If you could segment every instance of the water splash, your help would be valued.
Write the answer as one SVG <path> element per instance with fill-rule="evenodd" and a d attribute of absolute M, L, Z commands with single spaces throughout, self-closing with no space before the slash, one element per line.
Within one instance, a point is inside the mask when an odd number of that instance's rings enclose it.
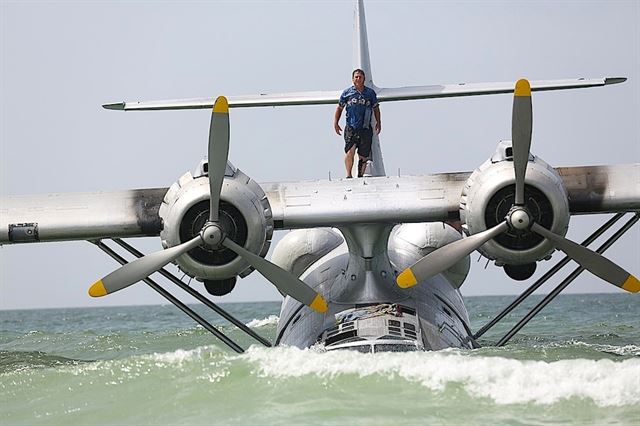
<path fill-rule="evenodd" d="M 257 328 L 269 325 L 277 325 L 278 321 L 279 321 L 279 317 L 275 315 L 269 315 L 268 317 L 261 319 L 254 319 L 247 323 L 246 325 L 251 328 Z"/>
<path fill-rule="evenodd" d="M 551 404 L 572 398 L 589 399 L 601 407 L 640 404 L 640 360 L 628 359 L 618 362 L 606 359 L 596 360 L 577 359 L 549 362 L 511 359 L 494 356 L 473 356 L 458 350 L 418 353 L 363 354 L 347 351 L 321 353 L 313 350 L 302 350 L 294 348 L 283 348 L 267 349 L 252 347 L 245 354 L 240 356 L 256 366 L 256 375 L 280 379 L 314 376 L 331 379 L 344 375 L 354 375 L 360 378 L 375 375 L 386 377 L 391 380 L 397 377 L 419 384 L 433 391 L 442 392 L 448 385 L 459 384 L 472 397 L 488 398 L 497 404 Z"/>

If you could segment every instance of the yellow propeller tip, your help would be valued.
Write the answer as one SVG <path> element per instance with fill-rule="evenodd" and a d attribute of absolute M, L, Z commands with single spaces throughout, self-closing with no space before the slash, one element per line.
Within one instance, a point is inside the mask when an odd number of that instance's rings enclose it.
<path fill-rule="evenodd" d="M 635 276 L 631 275 L 629 275 L 629 276 L 625 282 L 623 283 L 622 288 L 627 291 L 634 293 L 636 293 L 640 291 L 640 282 Z"/>
<path fill-rule="evenodd" d="M 219 96 L 216 100 L 214 104 L 213 111 L 215 113 L 228 113 L 229 108 L 227 99 L 223 96 Z"/>
<path fill-rule="evenodd" d="M 309 306 L 314 310 L 318 312 L 323 313 L 327 311 L 328 310 L 328 306 L 326 301 L 325 300 L 321 295 L 317 294 L 313 301 Z"/>
<path fill-rule="evenodd" d="M 88 293 L 91 297 L 101 297 L 107 295 L 107 292 L 102 281 L 103 280 L 98 280 L 89 288 Z"/>
<path fill-rule="evenodd" d="M 526 96 L 530 97 L 531 95 L 531 90 L 529 81 L 525 79 L 521 79 L 517 81 L 515 88 L 514 95 L 517 96 Z"/>
<path fill-rule="evenodd" d="M 417 280 L 414 274 L 410 268 L 403 270 L 403 272 L 399 274 L 396 280 L 398 286 L 402 288 L 409 288 L 417 284 Z"/>

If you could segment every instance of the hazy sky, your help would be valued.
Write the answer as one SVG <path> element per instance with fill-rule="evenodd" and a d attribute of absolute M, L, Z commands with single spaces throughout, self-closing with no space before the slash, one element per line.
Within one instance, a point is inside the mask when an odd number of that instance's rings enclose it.
<path fill-rule="evenodd" d="M 0 0 L 0 195 L 89 191 L 168 186 L 206 155 L 210 111 L 117 112 L 101 109 L 102 103 L 307 90 L 338 90 L 350 85 L 353 1 L 283 2 L 37 2 Z M 381 87 L 430 84 L 595 77 L 628 77 L 627 83 L 601 88 L 533 94 L 534 120 L 532 151 L 554 166 L 632 163 L 640 160 L 640 3 L 632 0 L 569 2 L 372 1 L 365 3 L 374 81 Z M 388 174 L 421 174 L 451 171 L 471 171 L 491 155 L 500 139 L 510 139 L 511 99 L 510 95 L 382 103 L 382 149 Z M 322 179 L 343 175 L 342 140 L 332 130 L 334 105 L 231 110 L 231 162 L 259 182 Z M 72 242 L 0 247 L 0 308 L 30 308 L 157 303 L 164 301 L 143 283 L 98 301 L 86 295 L 89 285 L 118 266 L 88 242 Z M 563 255 L 556 254 L 525 284 L 508 280 L 500 268 L 477 261 L 478 253 L 472 254 L 472 270 L 462 290 L 465 295 L 518 293 Z M 280 300 L 279 294 L 255 271 L 222 301 Z M 635 274 L 640 274 L 640 233 L 637 227 L 607 252 L 610 257 Z M 608 217 L 573 217 L 568 237 L 579 242 Z M 586 272 L 568 288 L 573 292 L 618 291 Z M 158 238 L 132 242 L 147 252 L 161 248 Z"/>

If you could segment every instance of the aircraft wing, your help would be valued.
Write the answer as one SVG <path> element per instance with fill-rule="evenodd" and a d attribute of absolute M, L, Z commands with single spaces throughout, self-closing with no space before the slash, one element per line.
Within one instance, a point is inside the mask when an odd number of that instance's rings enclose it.
<path fill-rule="evenodd" d="M 380 102 L 405 100 L 498 94 L 513 93 L 514 89 L 514 82 L 500 82 L 498 83 L 467 83 L 402 87 L 392 88 L 375 88 Z M 230 108 L 303 105 L 332 104 L 337 103 L 342 90 L 320 91 L 281 93 L 263 93 L 255 95 L 233 96 L 227 97 Z M 212 108 L 216 97 L 204 98 L 155 101 L 121 102 L 102 105 L 105 109 L 122 110 L 167 110 L 190 109 L 207 109 Z M 531 81 L 531 91 L 538 91 L 561 90 L 594 87 L 624 82 L 627 78 L 599 78 L 591 79 L 580 78 L 576 79 Z"/>
<path fill-rule="evenodd" d="M 290 229 L 333 226 L 352 223 L 404 223 L 455 220 L 459 218 L 458 214 L 461 191 L 471 172 L 461 172 L 416 176 L 412 176 L 269 183 L 261 184 L 270 202 L 276 229 Z M 0 244 L 74 240 L 91 240 L 103 238 L 157 236 L 163 227 L 158 211 L 168 187 L 114 192 L 104 192 L 8 197 L 0 200 Z M 591 214 L 630 211 L 640 211 L 640 164 L 607 166 L 561 167 L 556 169 L 561 177 L 568 193 L 571 214 Z"/>
<path fill-rule="evenodd" d="M 54 241 L 81 240 L 90 240 L 114 237 L 158 236 L 163 224 L 157 212 L 168 188 L 155 188 L 124 191 L 13 196 L 0 199 L 0 244 Z"/>

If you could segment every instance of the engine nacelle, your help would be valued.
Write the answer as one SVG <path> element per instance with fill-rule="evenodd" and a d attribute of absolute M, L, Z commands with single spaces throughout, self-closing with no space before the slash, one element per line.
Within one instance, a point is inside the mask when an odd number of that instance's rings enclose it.
<path fill-rule="evenodd" d="M 228 163 L 220 197 L 220 211 L 219 222 L 228 237 L 248 250 L 263 257 L 267 254 L 273 233 L 274 227 L 272 212 L 267 198 L 263 190 L 256 182 Z M 193 176 L 189 171 L 168 189 L 160 208 L 159 214 L 163 221 L 163 229 L 160 234 L 164 249 L 168 248 L 189 240 L 198 234 L 209 217 L 210 190 L 208 177 L 206 173 L 207 161 L 202 161 Z M 183 272 L 206 283 L 235 281 L 237 275 L 244 277 L 254 270 L 249 264 L 230 250 L 225 248 L 215 250 L 207 246 L 199 246 L 176 259 L 176 263 Z"/>
<path fill-rule="evenodd" d="M 504 220 L 514 203 L 515 195 L 515 180 L 511 141 L 502 141 L 493 156 L 474 171 L 467 181 L 463 189 L 460 205 L 460 215 L 464 230 L 469 236 L 493 227 Z M 560 177 L 554 169 L 540 158 L 530 155 L 527 167 L 525 186 L 525 205 L 534 220 L 539 224 L 557 234 L 564 236 L 568 230 L 569 218 L 569 208 L 567 194 Z M 486 243 L 478 250 L 486 257 L 495 261 L 497 266 L 530 264 L 540 260 L 549 258 L 554 249 L 550 242 L 537 234 L 526 230 L 522 231 L 511 229 Z"/>
<path fill-rule="evenodd" d="M 344 239 L 340 232 L 331 228 L 314 228 L 310 229 L 301 229 L 293 230 L 286 234 L 275 247 L 271 257 L 271 261 L 286 271 L 291 272 L 294 276 L 299 277 L 314 263 L 344 243 Z"/>
<path fill-rule="evenodd" d="M 417 261 L 435 250 L 462 238 L 461 234 L 452 227 L 441 222 L 431 222 L 429 223 L 409 223 L 396 226 L 389 235 L 388 246 L 389 258 L 394 265 L 402 269 L 407 268 Z M 470 268 L 470 258 L 466 256 L 443 272 L 454 288 L 458 288 L 464 283 Z"/>

